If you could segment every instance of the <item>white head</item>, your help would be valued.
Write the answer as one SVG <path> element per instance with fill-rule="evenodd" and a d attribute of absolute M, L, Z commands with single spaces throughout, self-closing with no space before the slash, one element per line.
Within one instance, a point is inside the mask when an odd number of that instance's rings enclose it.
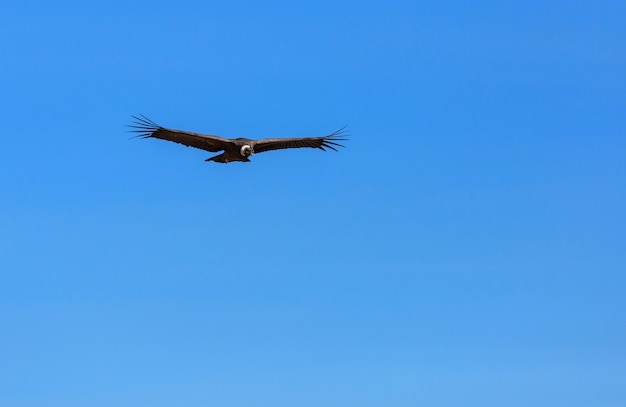
<path fill-rule="evenodd" d="M 254 151 L 251 146 L 246 144 L 247 145 L 242 146 L 240 150 L 240 154 L 245 157 L 252 156 L 250 155 L 254 154 Z"/>

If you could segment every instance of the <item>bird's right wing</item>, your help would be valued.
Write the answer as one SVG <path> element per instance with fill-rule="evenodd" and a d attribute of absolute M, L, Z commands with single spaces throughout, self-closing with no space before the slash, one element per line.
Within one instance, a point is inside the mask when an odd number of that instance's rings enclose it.
<path fill-rule="evenodd" d="M 132 116 L 135 121 L 127 127 L 135 128 L 131 132 L 139 133 L 134 137 L 147 138 L 157 138 L 204 150 L 211 152 L 219 152 L 234 144 L 231 140 L 217 136 L 211 135 L 207 135 L 179 130 L 165 128 L 159 125 L 142 115 L 138 116 Z"/>
<path fill-rule="evenodd" d="M 337 151 L 336 147 L 344 147 L 340 142 L 347 140 L 345 131 L 346 125 L 340 129 L 326 136 L 312 137 L 288 138 L 280 138 L 262 139 L 255 142 L 254 151 L 257 153 L 273 150 L 296 148 L 316 148 L 325 151 L 326 148 Z"/>

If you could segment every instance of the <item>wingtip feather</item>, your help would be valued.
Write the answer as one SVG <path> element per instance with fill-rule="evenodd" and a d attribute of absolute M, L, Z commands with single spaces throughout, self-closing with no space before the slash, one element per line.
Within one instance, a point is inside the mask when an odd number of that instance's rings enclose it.
<path fill-rule="evenodd" d="M 131 124 L 125 126 L 131 128 L 130 132 L 140 133 L 130 138 L 149 138 L 156 131 L 162 128 L 160 125 L 148 118 L 142 114 L 137 115 L 139 116 L 131 115 L 134 120 Z"/>

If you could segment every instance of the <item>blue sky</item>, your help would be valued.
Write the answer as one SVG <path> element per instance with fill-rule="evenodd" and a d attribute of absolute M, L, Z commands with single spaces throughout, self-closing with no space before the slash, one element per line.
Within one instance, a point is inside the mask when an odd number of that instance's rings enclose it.
<path fill-rule="evenodd" d="M 113 1 L 105 3 L 20 1 L 0 4 L 0 115 L 2 123 L 0 181 L 0 404 L 8 406 L 251 406 L 470 406 L 616 406 L 626 404 L 626 165 L 626 6 L 620 1 L 538 2 L 288 1 L 174 2 Z M 125 125 L 139 112 L 165 126 L 225 136 L 255 138 L 322 135 L 348 124 L 352 136 L 340 153 L 298 150 L 257 154 L 252 163 L 220 165 L 203 161 L 212 154 L 157 140 L 129 140 Z"/>

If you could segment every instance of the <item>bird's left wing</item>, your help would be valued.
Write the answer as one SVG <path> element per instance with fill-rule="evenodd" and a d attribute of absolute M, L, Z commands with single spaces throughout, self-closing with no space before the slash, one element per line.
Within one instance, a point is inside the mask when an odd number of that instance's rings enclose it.
<path fill-rule="evenodd" d="M 129 127 L 134 128 L 131 132 L 139 133 L 134 137 L 147 138 L 156 138 L 174 142 L 188 146 L 212 152 L 218 152 L 226 149 L 228 146 L 234 144 L 231 140 L 221 137 L 165 128 L 159 125 L 142 115 L 138 116 L 132 116 L 135 121 Z"/>
<path fill-rule="evenodd" d="M 345 131 L 346 125 L 344 127 L 326 136 L 316 137 L 292 138 L 278 138 L 264 139 L 256 141 L 254 147 L 254 152 L 257 153 L 273 150 L 295 148 L 317 148 L 325 151 L 326 147 L 337 152 L 336 147 L 345 147 L 339 142 L 347 140 Z"/>

